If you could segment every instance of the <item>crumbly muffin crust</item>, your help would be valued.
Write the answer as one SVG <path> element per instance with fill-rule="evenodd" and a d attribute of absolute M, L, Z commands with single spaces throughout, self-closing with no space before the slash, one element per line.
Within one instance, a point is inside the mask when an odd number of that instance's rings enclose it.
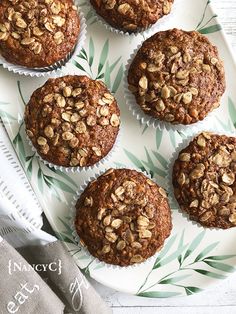
<path fill-rule="evenodd" d="M 174 0 L 110 0 L 90 0 L 97 13 L 108 23 L 115 28 L 127 32 L 135 32 L 139 30 L 145 29 L 154 24 L 163 16 L 169 14 Z"/>
<path fill-rule="evenodd" d="M 120 119 L 120 112 L 115 99 L 108 90 L 104 83 L 90 79 L 86 76 L 66 76 L 60 78 L 50 79 L 41 87 L 33 93 L 30 100 L 25 109 L 25 119 L 26 131 L 32 143 L 41 157 L 49 162 L 59 166 L 72 167 L 78 166 L 83 167 L 93 165 L 107 155 L 112 148 L 114 144 L 119 131 Z"/>
<path fill-rule="evenodd" d="M 80 28 L 80 23 L 77 9 L 74 5 L 72 0 L 2 0 L 0 3 L 0 52 L 5 59 L 9 62 L 31 68 L 47 67 L 65 58 L 73 49 L 77 41 Z"/>
<path fill-rule="evenodd" d="M 173 171 L 173 183 L 175 196 L 182 210 L 186 212 L 192 220 L 194 220 L 207 227 L 213 227 L 225 229 L 236 226 L 236 182 L 235 178 L 236 168 L 236 137 L 228 137 L 224 135 L 220 135 L 203 132 L 199 135 L 184 149 L 180 153 L 174 164 Z"/>
<path fill-rule="evenodd" d="M 110 169 L 96 180 L 90 183 L 82 194 L 77 202 L 76 207 L 77 212 L 75 222 L 75 227 L 80 238 L 91 254 L 100 260 L 110 264 L 125 266 L 142 262 L 162 248 L 164 241 L 170 234 L 172 227 L 170 210 L 165 191 L 155 183 L 137 171 L 126 169 Z"/>
<path fill-rule="evenodd" d="M 175 124 L 181 124 L 188 125 L 204 119 L 213 109 L 219 106 L 220 99 L 225 90 L 225 79 L 224 70 L 222 62 L 219 58 L 217 48 L 211 44 L 207 38 L 199 33 L 194 31 L 188 32 L 176 29 L 159 32 L 145 41 L 133 60 L 128 72 L 128 77 L 129 89 L 135 96 L 137 103 L 145 113 L 155 118 Z"/>

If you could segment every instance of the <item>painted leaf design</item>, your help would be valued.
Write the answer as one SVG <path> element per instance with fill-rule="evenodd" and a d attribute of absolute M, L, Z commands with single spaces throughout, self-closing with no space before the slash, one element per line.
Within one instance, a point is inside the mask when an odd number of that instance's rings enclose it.
<path fill-rule="evenodd" d="M 54 231 L 57 238 L 62 241 L 65 242 L 74 244 L 75 242 L 74 243 L 73 239 L 70 238 L 62 233 L 56 232 Z"/>
<path fill-rule="evenodd" d="M 110 67 L 110 73 L 112 73 L 118 63 L 120 62 L 121 58 L 120 56 Z"/>
<path fill-rule="evenodd" d="M 230 117 L 233 124 L 236 129 L 236 107 L 235 107 L 233 102 L 231 98 L 229 98 L 228 101 L 228 108 Z"/>
<path fill-rule="evenodd" d="M 62 181 L 56 178 L 54 178 L 50 176 L 45 175 L 44 177 L 53 185 L 54 185 L 60 189 L 66 192 L 73 194 L 75 193 L 75 190 L 73 189 L 68 185 Z"/>
<path fill-rule="evenodd" d="M 183 280 L 189 277 L 191 277 L 191 274 L 186 275 L 178 276 L 166 279 L 160 281 L 159 284 L 173 284 Z"/>
<path fill-rule="evenodd" d="M 93 270 L 98 270 L 104 267 L 104 265 L 103 264 L 99 264 L 95 266 Z"/>
<path fill-rule="evenodd" d="M 137 157 L 132 153 L 125 149 L 124 150 L 124 151 L 127 156 L 134 165 L 138 168 L 142 168 L 143 166 L 143 165 Z"/>
<path fill-rule="evenodd" d="M 113 84 L 112 89 L 112 93 L 116 93 L 120 85 L 123 75 L 123 65 L 122 63 L 118 71 Z"/>
<path fill-rule="evenodd" d="M 189 287 L 185 287 L 185 290 L 187 295 L 191 295 L 195 293 L 197 293 L 203 291 L 203 290 L 197 287 L 187 286 Z"/>
<path fill-rule="evenodd" d="M 58 217 L 58 219 L 65 228 L 66 231 L 63 231 L 63 233 L 65 233 L 67 235 L 71 235 L 72 233 L 72 231 L 69 223 L 65 222 L 61 217 Z"/>
<path fill-rule="evenodd" d="M 94 43 L 92 37 L 90 37 L 89 46 L 89 64 L 91 68 L 92 65 L 94 60 L 94 56 L 95 50 Z"/>
<path fill-rule="evenodd" d="M 4 123 L 9 122 L 9 120 L 16 121 L 17 119 L 5 111 L 1 110 L 0 111 L 0 116 L 4 121 Z"/>
<path fill-rule="evenodd" d="M 94 16 L 93 11 L 91 8 L 86 15 L 86 19 L 87 21 L 93 17 Z"/>
<path fill-rule="evenodd" d="M 96 17 L 92 20 L 91 21 L 89 24 L 92 25 L 96 23 L 97 21 Z"/>
<path fill-rule="evenodd" d="M 13 143 L 15 147 L 18 151 L 19 152 L 19 156 L 22 162 L 25 162 L 26 155 L 24 146 L 22 138 L 19 132 L 14 139 L 13 142 Z"/>
<path fill-rule="evenodd" d="M 153 151 L 152 151 L 154 155 L 159 162 L 163 167 L 163 168 L 167 169 L 168 162 L 166 160 L 160 153 Z"/>
<path fill-rule="evenodd" d="M 110 72 L 109 61 L 107 61 L 105 69 L 104 78 L 105 83 L 107 86 L 109 90 L 111 87 L 111 83 Z"/>
<path fill-rule="evenodd" d="M 183 230 L 179 241 L 178 248 L 182 247 L 184 242 L 184 236 L 185 230 Z M 180 265 L 182 264 L 182 257 L 183 259 L 182 254 L 178 256 L 178 260 Z"/>
<path fill-rule="evenodd" d="M 158 255 L 158 256 L 154 264 L 153 269 L 158 268 L 156 267 L 162 259 L 163 258 L 164 258 L 169 251 L 173 245 L 177 237 L 177 235 L 173 236 L 172 236 L 164 246 L 163 248 Z"/>
<path fill-rule="evenodd" d="M 220 260 L 224 260 L 236 257 L 236 255 L 221 255 L 217 256 L 211 256 L 207 257 L 208 260 L 212 260 L 215 261 Z"/>
<path fill-rule="evenodd" d="M 164 266 L 178 258 L 178 256 L 182 254 L 185 249 L 186 249 L 187 245 L 185 245 L 179 248 L 167 257 L 163 259 L 156 265 L 155 264 L 155 268 L 157 268 L 163 266 Z"/>
<path fill-rule="evenodd" d="M 55 187 L 52 183 L 47 177 L 47 175 L 46 177 L 44 174 L 43 179 L 45 183 L 48 187 L 49 188 L 49 192 L 50 194 L 55 196 L 59 201 L 62 201 L 61 197 L 60 196 L 60 195 Z"/>
<path fill-rule="evenodd" d="M 227 277 L 225 276 L 220 274 L 205 270 L 201 269 L 194 269 L 194 271 L 203 275 L 206 276 L 213 278 L 220 279 L 224 279 Z"/>
<path fill-rule="evenodd" d="M 221 29 L 222 31 L 222 28 L 220 24 L 214 24 L 216 25 L 209 26 L 198 30 L 198 32 L 200 32 L 202 34 L 208 34 L 220 31 Z"/>
<path fill-rule="evenodd" d="M 230 272 L 230 273 L 235 271 L 235 267 L 234 267 L 230 265 L 224 264 L 226 263 L 215 262 L 208 260 L 205 259 L 204 262 L 208 265 L 216 269 L 226 272 Z"/>
<path fill-rule="evenodd" d="M 198 246 L 202 240 L 205 234 L 205 230 L 203 231 L 195 237 L 195 238 L 191 243 L 188 248 L 183 258 L 183 260 L 184 260 L 193 253 Z"/>
<path fill-rule="evenodd" d="M 163 135 L 163 131 L 158 129 L 156 131 L 156 149 L 158 150 L 160 147 L 162 140 Z"/>
<path fill-rule="evenodd" d="M 73 180 L 70 176 L 63 172 L 55 170 L 54 168 L 50 168 L 49 165 L 47 168 L 51 171 L 65 179 L 70 183 L 76 188 L 78 187 L 74 180 Z"/>
<path fill-rule="evenodd" d="M 145 125 L 143 129 L 142 134 L 144 134 L 148 128 L 148 125 Z M 140 122 L 140 126 L 143 127 L 143 125 L 141 121 Z"/>
<path fill-rule="evenodd" d="M 176 143 L 175 132 L 173 130 L 169 130 L 168 134 L 169 133 L 170 140 L 172 144 L 173 147 L 176 148 Z"/>
<path fill-rule="evenodd" d="M 86 72 L 86 71 L 81 64 L 74 60 L 73 59 L 73 64 L 79 69 L 84 72 Z"/>
<path fill-rule="evenodd" d="M 82 59 L 87 61 L 88 59 L 88 58 L 87 54 L 84 48 L 82 48 L 79 54 L 78 56 L 77 54 L 78 57 Z"/>
<path fill-rule="evenodd" d="M 197 26 L 196 29 L 198 29 L 198 26 L 199 28 L 205 18 L 206 14 L 206 11 L 208 6 L 210 2 L 210 0 L 208 0 L 205 6 L 203 14 L 200 21 Z"/>
<path fill-rule="evenodd" d="M 180 292 L 164 291 L 150 291 L 146 292 L 142 292 L 137 294 L 139 296 L 151 298 L 167 298 L 177 296 L 181 294 Z"/>
<path fill-rule="evenodd" d="M 154 173 L 162 177 L 165 177 L 166 176 L 166 172 L 154 165 L 154 163 L 151 158 L 149 153 L 146 147 L 145 148 L 146 155 L 147 157 L 147 161 L 142 161 L 142 163 L 146 166 Z"/>
<path fill-rule="evenodd" d="M 206 247 L 196 258 L 194 262 L 198 262 L 199 261 L 203 258 L 215 248 L 219 243 L 220 242 L 216 242 L 214 243 L 213 243 Z"/>
<path fill-rule="evenodd" d="M 41 193 L 43 193 L 43 179 L 42 172 L 40 168 L 38 168 L 37 179 L 38 177 L 38 187 Z"/>
<path fill-rule="evenodd" d="M 24 105 L 26 105 L 26 103 L 23 97 L 22 90 L 21 89 L 21 85 L 20 81 L 17 81 L 18 92 L 19 92 L 21 99 Z"/>
<path fill-rule="evenodd" d="M 27 168 L 27 173 L 30 179 L 32 176 L 32 167 L 33 159 L 31 159 Z"/>
<path fill-rule="evenodd" d="M 108 56 L 109 44 L 109 40 L 107 39 L 102 49 L 98 66 L 98 75 L 100 74 L 104 66 Z"/>

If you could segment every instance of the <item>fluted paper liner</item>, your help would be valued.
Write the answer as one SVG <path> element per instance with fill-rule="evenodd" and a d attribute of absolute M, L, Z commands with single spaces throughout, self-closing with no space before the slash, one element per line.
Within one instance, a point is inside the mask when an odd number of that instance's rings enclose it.
<path fill-rule="evenodd" d="M 124 169 L 124 167 L 111 167 L 101 171 L 101 169 L 98 173 L 84 181 L 84 182 L 80 187 L 76 194 L 73 198 L 70 209 L 71 223 L 72 234 L 76 242 L 83 250 L 87 257 L 90 257 L 94 259 L 96 263 L 102 265 L 100 266 L 106 267 L 118 270 L 125 269 L 123 268 L 128 269 L 149 263 L 153 263 L 164 246 L 165 244 L 152 256 L 140 263 L 136 263 L 128 266 L 121 266 L 117 265 L 109 264 L 103 261 L 101 261 L 96 257 L 93 256 L 83 244 L 81 244 L 80 239 L 78 235 L 74 224 L 76 215 L 76 210 L 75 206 L 77 202 L 77 201 L 85 190 L 89 183 L 95 180 L 102 175 L 111 168 L 116 169 Z M 157 181 L 148 174 L 145 172 L 139 170 L 141 169 L 134 168 L 130 168 L 130 167 L 126 169 L 133 170 L 134 170 L 140 173 L 141 173 L 151 180 L 157 184 L 158 184 Z M 165 241 L 168 239 L 166 237 Z"/>

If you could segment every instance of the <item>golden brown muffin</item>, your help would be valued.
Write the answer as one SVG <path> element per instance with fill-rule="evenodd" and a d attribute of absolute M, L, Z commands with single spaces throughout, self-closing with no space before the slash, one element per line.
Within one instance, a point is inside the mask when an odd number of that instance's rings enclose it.
<path fill-rule="evenodd" d="M 96 180 L 90 183 L 82 194 L 77 202 L 76 207 L 77 212 L 75 222 L 75 226 L 82 243 L 85 245 L 91 254 L 100 260 L 110 264 L 125 266 L 144 261 L 162 248 L 165 240 L 170 234 L 172 228 L 170 208 L 167 200 L 167 196 L 164 190 L 151 180 L 141 173 L 134 170 L 124 169 L 110 169 Z"/>
<path fill-rule="evenodd" d="M 0 3 L 0 53 L 8 62 L 19 65 L 25 66 L 29 68 L 37 68 L 50 66 L 61 60 L 65 59 L 68 54 L 74 49 L 80 30 L 80 23 L 77 9 L 74 5 L 72 0 L 2 0 Z"/>
<path fill-rule="evenodd" d="M 236 226 L 236 182 L 235 178 L 236 170 L 236 137 L 228 137 L 224 135 L 220 135 L 203 132 L 192 140 L 188 146 L 181 151 L 173 167 L 173 183 L 175 196 L 182 210 L 188 214 L 190 219 L 198 222 L 202 225 L 208 227 L 213 227 L 225 229 Z"/>
<path fill-rule="evenodd" d="M 161 17 L 170 13 L 174 0 L 90 0 L 98 15 L 99 15 L 109 24 L 113 27 L 120 30 L 130 33 L 145 29 L 151 26 L 157 22 Z"/>
<path fill-rule="evenodd" d="M 223 65 L 219 57 L 217 48 L 211 44 L 207 38 L 196 31 L 188 32 L 176 29 L 173 29 L 157 33 L 145 41 L 137 53 L 129 68 L 128 75 L 128 80 L 130 91 L 134 94 L 137 103 L 146 114 L 157 119 L 175 124 L 179 124 L 188 125 L 204 119 L 208 113 L 219 106 L 220 100 L 225 90 L 225 77 Z"/>
<path fill-rule="evenodd" d="M 59 78 L 50 79 L 41 87 L 33 93 L 30 100 L 25 109 L 25 119 L 26 131 L 33 145 L 41 157 L 47 161 L 55 165 L 67 167 L 74 167 L 78 166 L 82 167 L 94 165 L 109 153 L 113 146 L 119 131 L 120 119 L 120 112 L 115 99 L 101 81 L 92 80 L 86 76 L 67 76 Z"/>

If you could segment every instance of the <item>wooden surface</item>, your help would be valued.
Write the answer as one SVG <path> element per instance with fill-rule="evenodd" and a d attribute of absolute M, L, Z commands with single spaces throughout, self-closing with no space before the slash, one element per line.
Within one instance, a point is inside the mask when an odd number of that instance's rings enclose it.
<path fill-rule="evenodd" d="M 211 288 L 206 292 L 192 296 L 179 298 L 163 299 L 149 299 L 132 296 L 114 291 L 99 284 L 92 280 L 91 282 L 98 292 L 107 303 L 107 304 L 113 308 L 113 313 L 116 314 L 192 314 L 236 314 L 236 273 L 231 275 L 229 279 L 219 282 L 219 285 Z M 228 35 L 228 38 L 232 44 L 236 54 L 236 0 L 212 0 L 212 4 L 214 5 L 220 21 L 225 30 Z M 199 0 L 190 0 L 194 2 Z"/>

